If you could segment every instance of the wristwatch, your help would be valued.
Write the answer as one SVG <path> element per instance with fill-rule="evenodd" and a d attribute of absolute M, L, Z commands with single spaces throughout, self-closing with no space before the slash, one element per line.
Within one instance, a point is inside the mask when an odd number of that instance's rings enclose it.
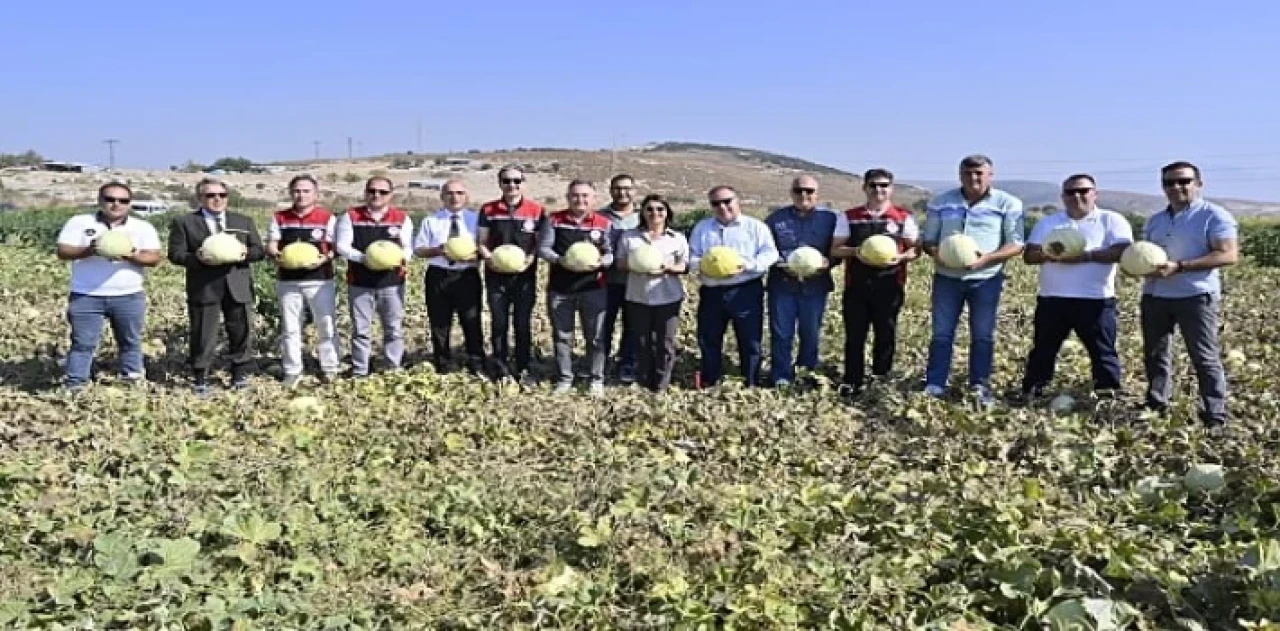
<path fill-rule="evenodd" d="M 1180 273 L 1185 270 L 1185 266 L 1183 262 L 1179 260 L 1175 262 L 1175 273 Z"/>

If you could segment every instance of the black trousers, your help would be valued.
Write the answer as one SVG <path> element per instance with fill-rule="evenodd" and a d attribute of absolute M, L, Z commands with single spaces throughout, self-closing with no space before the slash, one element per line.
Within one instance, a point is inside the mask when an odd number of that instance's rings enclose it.
<path fill-rule="evenodd" d="M 1038 391 L 1049 385 L 1055 373 L 1056 359 L 1062 344 L 1073 331 L 1088 352 L 1091 361 L 1094 390 L 1113 390 L 1121 387 L 1121 368 L 1116 350 L 1118 313 L 1116 298 L 1096 299 L 1053 297 L 1038 297 L 1034 318 L 1033 347 L 1028 357 L 1022 388 L 1025 393 Z"/>
<path fill-rule="evenodd" d="M 518 373 L 529 368 L 532 352 L 532 316 L 536 301 L 536 276 L 532 274 L 509 275 L 489 274 L 486 278 L 486 289 L 491 320 L 491 342 L 493 358 L 505 368 L 514 350 L 515 369 Z M 510 346 L 508 332 L 510 328 L 514 328 L 514 349 Z"/>
<path fill-rule="evenodd" d="M 236 302 L 228 292 L 223 295 L 221 303 L 200 304 L 188 303 L 189 327 L 189 364 L 197 379 L 203 379 L 211 367 L 217 349 L 219 320 L 221 316 L 228 340 L 228 356 L 234 376 L 243 375 L 249 368 L 252 358 L 252 325 L 253 313 L 251 304 Z"/>
<path fill-rule="evenodd" d="M 482 286 L 479 270 L 475 268 L 452 270 L 437 266 L 429 266 L 425 276 L 425 290 L 429 323 L 432 342 L 432 355 L 438 364 L 451 358 L 450 336 L 453 318 L 457 314 L 463 332 L 465 349 L 469 361 L 478 362 L 484 358 L 484 347 L 481 322 Z"/>
<path fill-rule="evenodd" d="M 631 326 L 636 346 L 636 378 L 640 385 L 656 392 L 666 391 L 670 386 L 676 357 L 679 316 L 683 300 L 679 300 L 668 304 L 648 305 L 626 301 L 624 307 L 627 318 Z"/>
<path fill-rule="evenodd" d="M 842 300 L 842 312 L 845 328 L 844 361 L 844 383 L 856 389 L 863 386 L 866 376 L 865 348 L 870 331 L 874 333 L 872 353 L 872 373 L 877 376 L 884 376 L 892 369 L 896 348 L 896 333 L 898 318 L 905 299 L 905 289 L 894 275 L 884 275 L 864 280 L 846 287 Z"/>

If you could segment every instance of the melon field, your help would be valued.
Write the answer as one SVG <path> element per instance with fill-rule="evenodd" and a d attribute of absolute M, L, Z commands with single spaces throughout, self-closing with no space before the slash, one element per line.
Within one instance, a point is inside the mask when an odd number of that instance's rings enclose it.
<path fill-rule="evenodd" d="M 1075 342 L 1064 348 L 1052 394 L 1072 394 L 1075 407 L 1055 412 L 1045 401 L 978 409 L 958 391 L 942 402 L 919 395 L 928 337 L 929 263 L 914 264 L 894 377 L 850 404 L 833 392 L 843 338 L 838 295 L 833 295 L 824 326 L 823 370 L 811 389 L 782 392 L 727 384 L 700 392 L 689 388 L 697 361 L 691 300 L 686 303 L 676 390 L 662 397 L 613 385 L 603 398 L 552 395 L 546 383 L 525 391 L 458 373 L 437 374 L 421 360 L 429 354 L 420 262 L 413 269 L 407 325 L 412 365 L 404 372 L 285 391 L 265 370 L 276 365 L 274 298 L 267 265 L 260 266 L 257 338 L 261 372 L 247 389 L 195 397 L 185 380 L 186 324 L 181 271 L 165 263 L 148 276 L 147 384 L 127 387 L 112 380 L 115 357 L 108 333 L 99 352 L 99 382 L 82 394 L 57 389 L 68 333 L 64 315 L 68 265 L 54 259 L 51 236 L 61 220 L 5 216 L 0 235 L 0 628 L 9 629 L 1000 629 L 1280 629 L 1280 584 L 1280 312 L 1280 271 L 1253 257 L 1227 274 L 1223 332 L 1233 419 L 1224 432 L 1208 433 L 1196 421 L 1194 376 L 1178 341 L 1176 402 L 1164 418 L 1136 411 L 1142 384 L 1136 281 L 1121 279 L 1121 348 L 1127 397 L 1100 401 L 1089 394 L 1087 356 Z M 1016 389 L 1031 339 L 1036 270 L 1014 262 L 999 313 L 996 391 Z M 550 371 L 550 331 L 541 306 L 534 316 L 541 371 Z M 952 384 L 965 379 L 967 331 L 962 325 Z M 339 305 L 345 352 L 350 327 L 344 299 Z"/>

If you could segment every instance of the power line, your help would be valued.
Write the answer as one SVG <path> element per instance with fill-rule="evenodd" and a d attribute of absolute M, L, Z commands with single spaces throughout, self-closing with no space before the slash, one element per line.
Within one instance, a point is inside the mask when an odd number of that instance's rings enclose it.
<path fill-rule="evenodd" d="M 108 145 L 109 161 L 108 169 L 113 171 L 115 168 L 115 145 L 121 141 L 117 139 L 108 139 L 103 141 L 104 143 Z"/>

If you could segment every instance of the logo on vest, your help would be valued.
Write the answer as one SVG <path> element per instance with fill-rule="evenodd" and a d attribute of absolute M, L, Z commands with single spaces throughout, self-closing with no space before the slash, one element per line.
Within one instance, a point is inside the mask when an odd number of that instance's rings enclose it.
<path fill-rule="evenodd" d="M 600 230 L 592 230 L 589 234 L 590 240 L 594 242 L 598 242 L 602 239 L 602 234 Z"/>
<path fill-rule="evenodd" d="M 311 230 L 311 239 L 318 241 L 324 236 L 324 230 L 319 228 Z"/>
<path fill-rule="evenodd" d="M 523 231 L 527 233 L 531 233 L 535 231 L 536 225 L 534 221 L 530 219 L 525 219 L 522 226 Z"/>
<path fill-rule="evenodd" d="M 387 234 L 391 237 L 397 237 L 401 231 L 399 227 L 392 226 L 387 229 Z"/>
<path fill-rule="evenodd" d="M 885 231 L 890 234 L 895 234 L 899 232 L 900 228 L 898 224 L 894 222 L 888 222 L 885 227 Z"/>

